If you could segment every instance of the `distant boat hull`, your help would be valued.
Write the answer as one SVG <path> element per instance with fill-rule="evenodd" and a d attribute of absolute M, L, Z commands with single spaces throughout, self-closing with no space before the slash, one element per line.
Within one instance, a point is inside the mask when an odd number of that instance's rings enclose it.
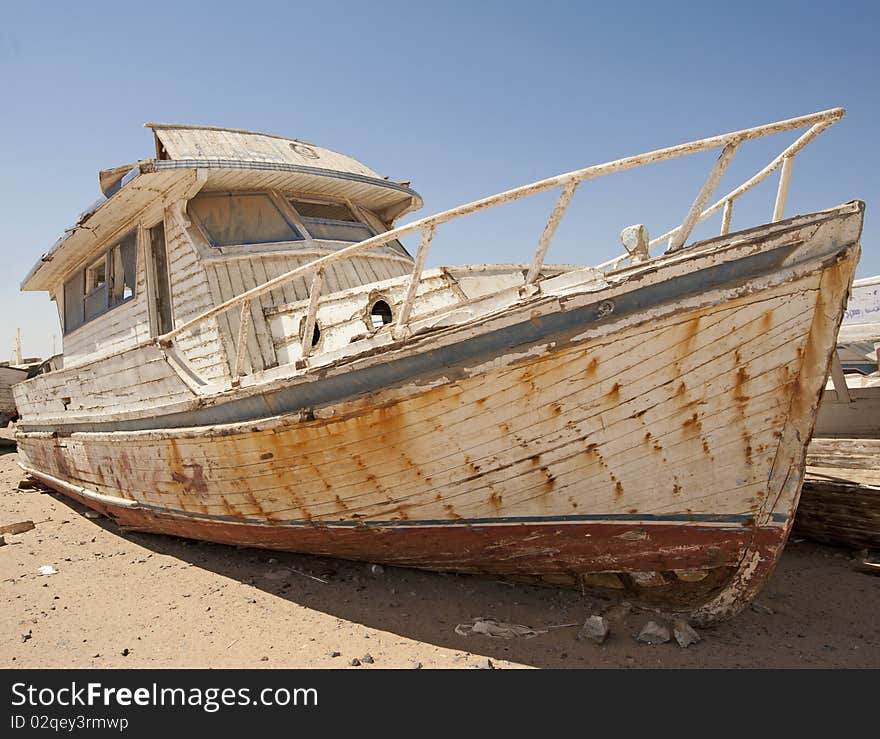
<path fill-rule="evenodd" d="M 133 529 L 221 542 L 439 570 L 499 575 L 559 585 L 601 587 L 688 612 L 702 622 L 730 616 L 749 602 L 771 572 L 791 526 L 804 472 L 804 457 L 858 255 L 862 211 L 860 203 L 723 238 L 651 263 L 609 290 L 516 304 L 477 325 L 465 325 L 405 342 L 393 352 L 251 395 L 218 401 L 191 412 L 69 429 L 26 426 L 18 436 L 23 468 L 47 484 Z M 277 412 L 261 416 L 256 407 L 266 405 Z"/>
<path fill-rule="evenodd" d="M 12 389 L 14 385 L 26 379 L 28 374 L 27 370 L 20 369 L 16 367 L 4 366 L 0 366 L 0 428 L 5 428 L 11 420 L 17 419 L 18 415 Z"/>

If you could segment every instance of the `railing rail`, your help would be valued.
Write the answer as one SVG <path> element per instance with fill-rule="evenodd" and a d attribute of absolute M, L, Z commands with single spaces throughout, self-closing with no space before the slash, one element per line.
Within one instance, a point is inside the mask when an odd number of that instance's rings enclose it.
<path fill-rule="evenodd" d="M 547 221 L 525 279 L 526 285 L 534 284 L 538 279 L 553 236 L 579 184 L 584 181 L 654 163 L 718 148 L 722 150 L 710 174 L 680 225 L 647 243 L 650 248 L 668 239 L 667 253 L 683 249 L 695 226 L 722 208 L 721 234 L 729 232 L 733 202 L 781 167 L 781 176 L 772 215 L 772 221 L 780 220 L 783 214 L 795 155 L 822 132 L 844 116 L 844 109 L 836 108 L 821 112 L 711 137 L 583 168 L 538 181 L 481 199 L 405 224 L 309 262 L 225 301 L 180 325 L 155 340 L 161 346 L 169 346 L 175 337 L 216 316 L 237 306 L 242 307 L 232 372 L 235 382 L 243 372 L 250 318 L 251 301 L 297 278 L 313 274 L 307 313 L 302 332 L 302 355 L 307 358 L 312 350 L 312 338 L 323 285 L 324 272 L 328 266 L 413 233 L 421 232 L 421 239 L 403 301 L 393 328 L 395 338 L 405 335 L 432 239 L 438 226 L 449 221 L 557 188 L 562 188 L 559 197 Z M 738 148 L 743 142 L 810 126 L 808 130 L 751 178 L 706 208 L 706 206 Z M 613 270 L 636 256 L 629 251 L 596 267 L 601 270 Z"/>

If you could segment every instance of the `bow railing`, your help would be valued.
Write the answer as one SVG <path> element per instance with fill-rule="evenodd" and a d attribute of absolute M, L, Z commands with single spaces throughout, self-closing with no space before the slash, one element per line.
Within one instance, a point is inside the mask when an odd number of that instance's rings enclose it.
<path fill-rule="evenodd" d="M 170 346 L 175 337 L 224 312 L 239 307 L 240 317 L 231 372 L 234 383 L 243 374 L 250 320 L 251 301 L 297 278 L 312 276 L 306 317 L 301 337 L 303 359 L 313 351 L 311 339 L 322 294 L 325 268 L 413 233 L 420 233 L 420 241 L 404 296 L 392 328 L 394 339 L 406 337 L 413 307 L 431 244 L 437 227 L 447 222 L 534 195 L 560 188 L 560 193 L 543 230 L 525 278 L 525 286 L 534 285 L 538 280 L 554 234 L 580 183 L 591 179 L 713 149 L 722 149 L 710 173 L 679 226 L 649 241 L 643 227 L 634 227 L 633 240 L 622 235 L 625 253 L 595 267 L 605 272 L 617 270 L 628 261 L 634 264 L 649 258 L 649 248 L 668 240 L 666 254 L 683 249 L 695 226 L 721 209 L 721 235 L 729 232 L 734 201 L 781 168 L 780 178 L 770 222 L 778 221 L 783 217 L 795 155 L 826 129 L 844 116 L 844 109 L 836 108 L 817 113 L 711 137 L 583 168 L 538 181 L 465 204 L 400 226 L 311 261 L 223 302 L 178 326 L 155 340 L 159 346 Z M 801 128 L 809 129 L 749 179 L 708 206 L 712 196 L 738 148 L 743 142 Z"/>

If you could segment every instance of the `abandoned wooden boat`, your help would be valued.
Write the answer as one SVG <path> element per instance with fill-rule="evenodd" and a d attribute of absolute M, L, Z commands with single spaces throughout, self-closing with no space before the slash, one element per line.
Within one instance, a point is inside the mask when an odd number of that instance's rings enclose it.
<path fill-rule="evenodd" d="M 814 436 L 826 438 L 880 438 L 880 316 L 880 276 L 854 281 L 851 294 L 839 333 L 836 355 L 832 358 L 831 377 L 821 399 Z"/>
<path fill-rule="evenodd" d="M 856 549 L 867 548 L 880 550 L 880 438 L 814 438 L 808 449 L 806 474 L 794 524 L 795 533 L 826 544 Z"/>
<path fill-rule="evenodd" d="M 794 526 L 796 533 L 824 543 L 839 546 L 880 549 L 880 369 L 877 364 L 880 345 L 880 276 L 854 281 L 839 334 L 836 355 L 832 358 L 831 375 L 820 402 L 815 430 L 807 452 L 807 468 Z"/>
<path fill-rule="evenodd" d="M 15 402 L 12 390 L 13 385 L 23 381 L 28 378 L 28 369 L 11 366 L 7 364 L 0 364 L 0 429 L 6 428 L 10 421 L 15 420 L 18 416 Z"/>
<path fill-rule="evenodd" d="M 748 602 L 768 575 L 786 540 L 799 495 L 805 454 L 858 255 L 864 205 L 859 202 L 782 220 L 794 155 L 844 114 L 836 109 L 572 171 L 393 228 L 394 220 L 422 204 L 416 192 L 343 155 L 301 141 L 236 130 L 151 124 L 157 157 L 101 172 L 104 201 L 87 211 L 25 278 L 23 290 L 47 290 L 57 302 L 64 333 L 64 367 L 16 386 L 21 419 L 17 434 L 22 468 L 46 484 L 134 529 L 228 543 L 441 570 L 523 577 L 558 585 L 608 587 L 688 611 L 703 622 L 731 614 Z M 596 267 L 550 267 L 544 261 L 554 232 L 580 181 L 714 148 L 722 152 L 680 226 L 650 241 L 642 224 L 623 229 L 624 255 Z M 530 263 L 425 269 L 433 232 L 448 221 L 558 187 L 561 191 Z M 801 128 L 807 130 L 755 176 L 710 205 L 711 196 L 738 146 L 751 139 Z M 771 222 L 731 234 L 733 201 L 778 169 L 780 182 Z M 688 245 L 695 224 L 721 211 L 721 236 Z M 413 259 L 397 240 L 417 232 L 421 243 Z M 651 257 L 650 248 L 668 240 L 666 252 Z"/>

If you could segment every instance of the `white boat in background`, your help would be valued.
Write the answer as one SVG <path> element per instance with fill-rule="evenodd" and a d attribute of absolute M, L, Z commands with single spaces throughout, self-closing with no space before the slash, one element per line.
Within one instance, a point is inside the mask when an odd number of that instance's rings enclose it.
<path fill-rule="evenodd" d="M 15 420 L 18 416 L 12 389 L 14 385 L 27 379 L 28 375 L 28 369 L 4 364 L 0 364 L 0 429 L 6 428 L 10 421 Z"/>
<path fill-rule="evenodd" d="M 880 275 L 854 281 L 851 294 L 839 333 L 836 356 L 832 360 L 832 372 L 820 405 L 814 436 L 824 438 L 880 438 L 880 369 L 878 365 L 880 346 Z"/>
<path fill-rule="evenodd" d="M 392 182 L 350 157 L 293 139 L 232 129 L 152 124 L 157 157 L 100 173 L 105 199 L 84 214 L 27 276 L 22 289 L 48 291 L 57 302 L 64 331 L 64 366 L 15 386 L 21 418 L 16 434 L 22 468 L 42 482 L 136 530 L 414 567 L 505 576 L 556 585 L 608 588 L 710 621 L 733 614 L 747 604 L 767 578 L 784 546 L 799 498 L 806 451 L 858 257 L 864 205 L 858 201 L 784 220 L 783 215 L 795 154 L 845 114 L 835 109 L 574 170 L 395 227 L 394 220 L 422 204 L 408 183 Z M 712 149 L 721 151 L 703 187 L 669 219 L 678 226 L 652 240 L 641 223 L 622 230 L 625 253 L 594 268 L 546 265 L 551 239 L 580 182 Z M 560 193 L 529 263 L 425 268 L 434 232 L 448 222 L 553 189 Z M 712 203 L 712 195 L 740 144 L 797 128 L 807 130 L 753 177 Z M 731 233 L 731 213 L 736 199 L 778 170 L 779 188 L 768 222 Z M 716 212 L 721 214 L 720 236 L 692 244 L 693 227 Z M 421 237 L 414 259 L 397 240 L 412 233 Z"/>

